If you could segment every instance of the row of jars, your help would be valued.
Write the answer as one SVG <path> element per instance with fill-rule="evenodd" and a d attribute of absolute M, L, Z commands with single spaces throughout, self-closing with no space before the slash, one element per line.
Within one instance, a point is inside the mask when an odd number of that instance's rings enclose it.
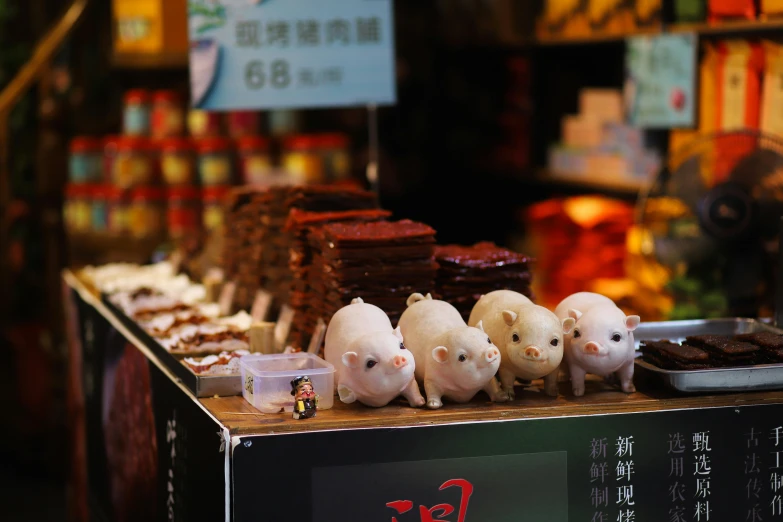
<path fill-rule="evenodd" d="M 230 186 L 216 186 L 200 188 L 189 186 L 173 187 L 143 186 L 125 190 L 115 186 L 95 184 L 69 184 L 66 188 L 64 208 L 65 228 L 72 233 L 103 233 L 116 236 L 132 236 L 138 238 L 160 238 L 164 236 L 177 239 L 192 235 L 203 230 L 210 231 L 222 227 L 225 201 Z"/>
<path fill-rule="evenodd" d="M 168 90 L 149 91 L 142 89 L 135 89 L 126 92 L 124 97 L 123 120 L 123 134 L 127 136 L 147 136 L 157 139 L 185 136 L 188 132 L 193 138 L 219 137 L 225 133 L 235 139 L 246 136 L 257 135 L 260 130 L 260 113 L 256 111 L 235 111 L 224 113 L 210 112 L 198 110 L 189 110 L 186 117 L 185 103 L 176 91 Z"/>
<path fill-rule="evenodd" d="M 272 157 L 270 140 L 261 136 L 247 136 L 234 140 L 218 137 L 197 139 L 179 138 L 152 140 L 141 137 L 124 136 L 101 139 L 78 137 L 71 141 L 69 182 L 74 183 L 111 183 L 122 189 L 155 184 L 160 180 L 168 186 L 196 185 L 211 186 L 239 183 L 261 185 L 269 183 L 276 171 Z M 340 133 L 289 136 L 282 139 L 281 170 L 295 183 L 317 183 L 342 180 L 350 177 L 350 158 L 347 138 Z"/>

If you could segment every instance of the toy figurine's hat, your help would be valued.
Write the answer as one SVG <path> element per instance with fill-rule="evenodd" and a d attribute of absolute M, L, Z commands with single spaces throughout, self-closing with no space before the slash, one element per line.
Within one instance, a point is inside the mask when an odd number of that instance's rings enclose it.
<path fill-rule="evenodd" d="M 292 388 L 291 395 L 296 395 L 296 390 L 300 385 L 305 384 L 310 384 L 312 387 L 312 382 L 308 376 L 300 376 L 293 379 L 290 384 Z"/>

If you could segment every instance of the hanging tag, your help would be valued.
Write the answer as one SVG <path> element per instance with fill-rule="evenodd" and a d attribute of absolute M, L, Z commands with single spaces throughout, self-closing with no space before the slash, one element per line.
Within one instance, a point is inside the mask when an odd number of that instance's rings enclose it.
<path fill-rule="evenodd" d="M 251 316 L 254 321 L 260 322 L 265 321 L 272 303 L 272 293 L 262 289 L 257 291 L 253 303 L 251 310 Z"/>
<path fill-rule="evenodd" d="M 274 335 L 276 352 L 280 354 L 283 350 L 286 342 L 288 338 L 294 314 L 294 310 L 288 305 L 283 305 L 281 309 L 275 329 Z"/>
<path fill-rule="evenodd" d="M 326 329 L 326 325 L 322 318 L 318 318 L 316 326 L 314 332 L 309 344 L 307 352 L 317 355 L 323 342 L 325 335 Z"/>
<path fill-rule="evenodd" d="M 233 304 L 236 291 L 236 283 L 232 281 L 225 284 L 221 290 L 218 302 L 221 316 L 229 316 L 233 310 Z"/>

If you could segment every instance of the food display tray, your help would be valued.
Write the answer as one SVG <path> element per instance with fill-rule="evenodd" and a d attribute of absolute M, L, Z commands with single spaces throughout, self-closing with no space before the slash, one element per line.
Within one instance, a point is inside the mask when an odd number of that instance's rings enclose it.
<path fill-rule="evenodd" d="M 674 390 L 684 393 L 740 392 L 745 391 L 783 389 L 783 364 L 771 364 L 698 370 L 666 370 L 642 360 L 637 351 L 636 370 L 648 377 L 663 383 Z M 769 331 L 783 334 L 783 331 L 757 320 L 741 318 L 656 322 L 642 323 L 634 333 L 637 350 L 642 340 L 667 340 L 678 343 L 684 341 L 687 336 L 711 334 L 716 335 L 733 335 Z"/>
<path fill-rule="evenodd" d="M 197 397 L 228 396 L 242 395 L 242 388 L 241 375 L 238 369 L 236 374 L 228 375 L 210 375 L 202 376 L 195 373 L 161 345 L 157 340 L 148 333 L 109 300 L 107 295 L 103 295 L 101 299 L 103 303 L 116 318 L 141 342 L 155 355 L 157 359 L 169 369 L 179 381 Z"/>

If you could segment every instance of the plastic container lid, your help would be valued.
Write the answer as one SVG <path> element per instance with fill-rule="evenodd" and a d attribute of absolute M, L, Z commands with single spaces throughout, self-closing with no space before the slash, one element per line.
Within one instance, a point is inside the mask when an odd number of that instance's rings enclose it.
<path fill-rule="evenodd" d="M 317 137 L 306 135 L 294 135 L 285 138 L 283 142 L 284 148 L 290 150 L 304 150 L 316 148 L 318 142 Z"/>
<path fill-rule="evenodd" d="M 72 153 L 79 152 L 89 152 L 100 151 L 102 148 L 102 143 L 100 139 L 86 136 L 77 136 L 72 139 L 70 143 L 70 150 Z"/>
<path fill-rule="evenodd" d="M 315 136 L 317 146 L 323 148 L 348 148 L 349 144 L 349 140 L 346 135 L 338 133 L 326 133 Z"/>
<path fill-rule="evenodd" d="M 124 99 L 125 103 L 148 103 L 150 98 L 149 91 L 142 89 L 133 89 L 125 92 Z"/>
<path fill-rule="evenodd" d="M 192 199 L 201 200 L 201 192 L 199 187 L 191 186 L 184 186 L 180 187 L 168 187 L 168 199 L 179 199 L 194 200 Z"/>
<path fill-rule="evenodd" d="M 212 202 L 224 200 L 225 198 L 232 187 L 228 186 L 209 186 L 203 188 L 202 191 L 204 201 L 208 201 Z"/>
<path fill-rule="evenodd" d="M 132 200 L 162 200 L 165 194 L 164 190 L 160 187 L 150 186 L 144 187 L 139 187 L 132 189 L 130 195 Z"/>
<path fill-rule="evenodd" d="M 162 141 L 160 148 L 162 152 L 167 152 L 171 153 L 180 152 L 192 152 L 194 148 L 193 142 L 187 138 L 179 138 L 175 137 L 173 138 L 169 138 Z"/>
<path fill-rule="evenodd" d="M 197 148 L 200 153 L 223 152 L 229 151 L 232 147 L 232 143 L 230 139 L 221 137 L 211 137 L 209 138 L 202 138 L 197 141 Z"/>
<path fill-rule="evenodd" d="M 244 151 L 261 149 L 264 150 L 268 150 L 270 143 L 268 139 L 262 136 L 245 136 L 237 140 L 237 145 L 240 151 Z"/>
<path fill-rule="evenodd" d="M 171 90 L 157 90 L 153 92 L 152 97 L 153 102 L 164 102 L 179 103 L 181 99 L 177 91 Z"/>

